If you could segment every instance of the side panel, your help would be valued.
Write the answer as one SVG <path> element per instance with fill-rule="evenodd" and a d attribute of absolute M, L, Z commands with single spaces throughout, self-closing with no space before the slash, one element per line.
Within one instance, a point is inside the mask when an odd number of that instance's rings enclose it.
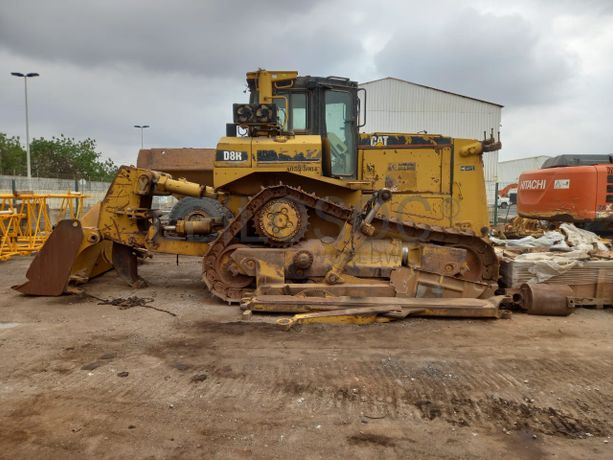
<path fill-rule="evenodd" d="M 450 147 L 446 147 L 438 150 L 426 149 L 374 149 L 362 151 L 362 178 L 372 180 L 374 190 L 387 188 L 395 192 L 389 205 L 391 212 L 414 220 L 418 218 L 438 225 L 447 226 L 451 224 L 450 216 L 449 181 L 441 181 L 443 173 L 449 177 Z"/>
<path fill-rule="evenodd" d="M 360 180 L 371 182 L 373 190 L 385 187 L 395 192 L 387 211 L 402 219 L 447 227 L 470 229 L 479 234 L 482 228 L 488 225 L 488 217 L 481 155 L 461 156 L 455 152 L 464 146 L 476 142 L 472 140 L 451 139 L 447 137 L 432 135 L 416 135 L 392 133 L 377 133 L 373 134 L 361 134 L 359 156 Z"/>
<path fill-rule="evenodd" d="M 221 188 L 244 177 L 257 173 L 289 173 L 316 177 L 320 177 L 322 173 L 321 164 L 322 150 L 321 137 L 314 135 L 300 135 L 302 136 L 273 138 L 263 137 L 250 137 L 222 138 L 217 147 L 214 176 L 214 188 Z"/>
<path fill-rule="evenodd" d="M 485 184 L 485 173 L 481 154 L 462 155 L 464 147 L 474 144 L 475 140 L 459 139 L 454 139 L 453 144 L 452 169 L 452 185 L 451 212 L 452 226 L 460 228 L 471 228 L 476 234 L 480 234 L 482 229 L 489 227 L 489 217 Z"/>
<path fill-rule="evenodd" d="M 525 217 L 566 221 L 590 221 L 595 219 L 597 194 L 597 171 L 595 166 L 582 166 L 578 167 L 565 167 L 545 169 L 525 172 L 520 175 L 518 183 L 518 214 Z"/>
<path fill-rule="evenodd" d="M 222 137 L 216 147 L 214 166 L 216 168 L 249 168 L 253 165 L 252 144 L 252 139 L 248 137 Z"/>
<path fill-rule="evenodd" d="M 313 173 L 321 174 L 322 145 L 320 136 L 308 135 L 299 135 L 301 136 L 289 137 L 280 136 L 275 138 L 262 137 L 260 138 L 252 138 L 252 146 L 254 161 L 254 167 L 259 168 L 263 167 L 266 168 L 275 167 L 281 170 L 286 170 L 288 166 L 292 166 L 297 170 L 302 170 Z"/>
<path fill-rule="evenodd" d="M 613 219 L 613 166 L 609 165 L 601 165 L 596 166 L 597 174 L 596 212 L 596 219 Z"/>

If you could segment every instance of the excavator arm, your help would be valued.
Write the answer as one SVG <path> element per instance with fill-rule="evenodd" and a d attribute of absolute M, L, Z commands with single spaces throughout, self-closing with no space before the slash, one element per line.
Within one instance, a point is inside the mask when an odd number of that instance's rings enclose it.
<path fill-rule="evenodd" d="M 509 184 L 500 190 L 499 189 L 498 195 L 501 197 L 507 197 L 510 191 L 515 189 L 519 186 L 518 185 L 517 183 L 513 183 Z"/>

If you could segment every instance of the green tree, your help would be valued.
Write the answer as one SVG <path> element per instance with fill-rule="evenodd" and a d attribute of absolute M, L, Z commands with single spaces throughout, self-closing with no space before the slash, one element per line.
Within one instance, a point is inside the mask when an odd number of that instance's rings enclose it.
<path fill-rule="evenodd" d="M 49 139 L 40 138 L 32 140 L 31 149 L 33 174 L 42 177 L 84 178 L 90 180 L 110 181 L 117 171 L 117 167 L 110 159 L 102 160 L 102 154 L 96 151 L 96 144 L 94 140 L 89 138 L 79 141 L 62 135 Z"/>
<path fill-rule="evenodd" d="M 5 134 L 0 132 L 0 174 L 9 175 L 26 175 L 26 152 L 21 146 L 18 137 L 9 137 Z"/>
<path fill-rule="evenodd" d="M 89 138 L 80 141 L 61 135 L 50 139 L 40 138 L 33 139 L 30 146 L 32 166 L 32 175 L 40 177 L 52 177 L 71 178 L 104 181 L 110 181 L 116 173 L 117 167 L 111 159 L 102 160 L 102 154 L 96 151 L 96 142 Z M 19 143 L 19 139 L 14 137 L 10 138 L 0 132 L 0 167 L 2 173 L 7 174 L 26 175 L 26 153 Z"/>

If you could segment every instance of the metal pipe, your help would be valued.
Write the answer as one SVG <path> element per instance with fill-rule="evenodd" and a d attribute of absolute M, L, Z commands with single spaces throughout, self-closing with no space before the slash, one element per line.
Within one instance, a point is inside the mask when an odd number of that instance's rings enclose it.
<path fill-rule="evenodd" d="M 498 223 L 498 206 L 499 200 L 498 202 L 499 196 L 498 198 L 499 190 L 499 183 L 497 180 L 495 183 L 495 197 L 494 204 L 493 221 L 493 225 L 497 225 Z"/>
<path fill-rule="evenodd" d="M 24 79 L 25 112 L 26 132 L 26 152 L 27 168 L 28 188 L 32 191 L 31 160 L 30 146 L 29 125 L 29 119 L 28 96 L 27 78 L 31 78 L 38 77 L 40 74 L 33 72 L 26 73 L 16 72 L 11 72 L 11 75 Z"/>
<path fill-rule="evenodd" d="M 27 163 L 27 173 L 29 189 L 32 190 L 31 173 L 31 157 L 30 150 L 29 127 L 29 117 L 28 108 L 27 85 L 27 77 L 24 77 L 24 83 L 25 105 L 26 132 L 26 141 Z"/>
<path fill-rule="evenodd" d="M 144 129 L 150 128 L 150 125 L 134 125 L 134 127 L 140 129 L 141 139 L 141 150 L 145 149 L 144 148 Z"/>

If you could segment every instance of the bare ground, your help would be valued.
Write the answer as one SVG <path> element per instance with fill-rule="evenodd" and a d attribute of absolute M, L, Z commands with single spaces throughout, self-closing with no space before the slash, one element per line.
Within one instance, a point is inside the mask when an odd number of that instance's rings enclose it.
<path fill-rule="evenodd" d="M 183 257 L 177 268 L 174 257 L 157 257 L 140 269 L 152 287 L 136 291 L 126 287 L 111 272 L 87 285 L 87 294 L 102 299 L 133 296 L 153 298 L 151 305 L 167 312 L 138 307 L 122 309 L 86 295 L 55 298 L 23 297 L 8 288 L 22 280 L 30 258 L 16 258 L 0 265 L 0 458 L 74 458 L 88 456 L 115 458 L 205 457 L 210 458 L 398 458 L 613 458 L 613 378 L 613 316 L 610 311 L 580 310 L 569 318 L 548 318 L 515 314 L 511 320 L 486 321 L 417 319 L 371 326 L 307 326 L 287 332 L 274 325 L 275 318 L 258 316 L 243 322 L 238 308 L 219 303 L 208 294 L 199 280 L 200 261 Z"/>

